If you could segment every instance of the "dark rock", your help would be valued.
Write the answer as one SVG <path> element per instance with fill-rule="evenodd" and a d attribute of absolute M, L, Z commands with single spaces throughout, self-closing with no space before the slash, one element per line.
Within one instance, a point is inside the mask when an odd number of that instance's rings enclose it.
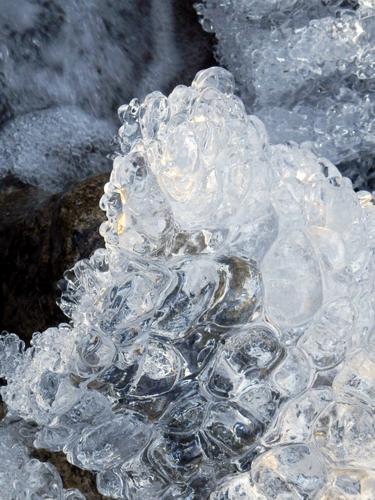
<path fill-rule="evenodd" d="M 85 495 L 86 500 L 101 500 L 107 498 L 97 492 L 95 477 L 94 473 L 80 469 L 77 467 L 72 465 L 67 461 L 66 457 L 62 452 L 56 453 L 41 449 L 34 449 L 32 455 L 33 457 L 43 462 L 47 461 L 55 466 L 59 473 L 62 479 L 64 487 L 65 489 L 75 488 Z"/>
<path fill-rule="evenodd" d="M 103 245 L 98 229 L 105 217 L 98 204 L 103 191 L 103 187 L 108 178 L 108 174 L 100 174 L 78 184 L 68 192 L 52 195 L 34 187 L 27 186 L 12 178 L 7 178 L 0 190 L 0 318 L 0 328 L 19 334 L 25 341 L 29 341 L 33 332 L 42 330 L 67 320 L 55 303 L 59 295 L 57 283 L 62 277 L 65 270 L 72 266 L 79 259 L 89 257 L 93 251 Z"/>
<path fill-rule="evenodd" d="M 0 398 L 0 422 L 5 416 L 6 412 L 5 405 L 1 400 Z"/>

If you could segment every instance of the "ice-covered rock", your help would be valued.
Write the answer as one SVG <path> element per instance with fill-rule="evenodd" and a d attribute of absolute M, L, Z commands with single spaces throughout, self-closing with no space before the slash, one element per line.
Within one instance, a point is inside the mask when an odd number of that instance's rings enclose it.
<path fill-rule="evenodd" d="M 336 164 L 342 164 L 342 170 L 357 182 L 358 187 L 374 189 L 373 172 L 375 135 L 374 92 L 374 80 L 375 56 L 374 52 L 375 16 L 374 2 L 367 0 L 239 0 L 205 0 L 196 4 L 204 29 L 217 34 L 217 58 L 234 74 L 248 109 L 264 121 L 273 144 L 291 141 L 299 143 L 311 142 L 316 153 L 326 157 Z"/>
<path fill-rule="evenodd" d="M 30 429 L 18 422 L 8 422 L 0 426 L 0 476 L 1 496 L 2 500 L 26 499 L 65 500 L 85 500 L 85 497 L 77 489 L 64 489 L 62 481 L 55 467 L 47 462 L 43 462 L 31 457 L 26 441 L 30 440 Z"/>
<path fill-rule="evenodd" d="M 366 498 L 374 483 L 372 458 L 375 452 L 373 368 L 375 362 L 373 289 L 374 283 L 375 210 L 371 193 L 354 193 L 351 181 L 343 177 L 332 163 L 312 152 L 306 145 L 271 145 L 261 120 L 247 113 L 240 99 L 233 94 L 233 78 L 225 69 L 213 68 L 198 73 L 190 87 L 179 86 L 168 96 L 156 92 L 120 108 L 119 150 L 101 202 L 108 219 L 100 226 L 106 248 L 96 251 L 90 259 L 78 262 L 67 275 L 60 305 L 72 322 L 34 335 L 31 347 L 25 350 L 15 335 L 1 337 L 0 373 L 8 381 L 1 391 L 10 415 L 37 423 L 34 446 L 64 452 L 71 463 L 96 472 L 99 492 L 118 499 L 159 498 L 269 499 L 274 498 Z"/>
<path fill-rule="evenodd" d="M 44 190 L 53 192 L 60 191 L 66 186 L 86 177 L 108 169 L 109 161 L 107 157 L 110 153 L 113 130 L 108 121 L 91 116 L 78 108 L 70 106 L 65 106 L 27 113 L 6 123 L 0 131 L 0 178 L 10 173 L 22 181 L 37 186 L 42 186 Z"/>

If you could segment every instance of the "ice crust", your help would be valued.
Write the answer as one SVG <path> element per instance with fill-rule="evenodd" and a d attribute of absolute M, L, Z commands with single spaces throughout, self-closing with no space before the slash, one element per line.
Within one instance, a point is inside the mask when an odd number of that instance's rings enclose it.
<path fill-rule="evenodd" d="M 106 245 L 67 273 L 60 306 L 72 322 L 35 334 L 29 349 L 14 334 L 0 337 L 0 374 L 8 383 L 0 390 L 10 416 L 37 424 L 34 446 L 64 452 L 71 463 L 96 472 L 99 492 L 116 499 L 316 499 L 371 499 L 375 490 L 375 421 L 374 274 L 375 210 L 371 193 L 355 193 L 351 184 L 331 162 L 313 153 L 305 144 L 271 145 L 261 119 L 246 113 L 243 103 L 235 95 L 232 75 L 219 67 L 198 72 L 190 87 L 178 86 L 166 97 L 158 91 L 119 109 L 118 152 L 100 204 L 108 216 L 100 230 Z"/>
<path fill-rule="evenodd" d="M 356 187 L 370 186 L 374 191 L 373 172 L 373 153 L 375 138 L 374 90 L 375 64 L 375 3 L 371 0 L 205 0 L 196 4 L 204 29 L 217 34 L 217 59 L 234 74 L 247 108 L 262 119 L 270 135 L 271 142 L 276 144 L 291 141 L 302 143 L 306 141 L 312 142 L 315 152 L 342 166 L 343 171 L 356 181 Z M 371 156 L 370 165 L 367 156 Z"/>
<path fill-rule="evenodd" d="M 43 189 L 55 192 L 91 175 L 107 170 L 108 164 L 106 157 L 110 152 L 110 146 L 113 136 L 111 127 L 106 120 L 101 119 L 91 116 L 80 109 L 72 106 L 61 106 L 27 113 L 5 124 L 0 133 L 0 183 L 2 175 L 10 173 L 26 183 L 37 186 Z M 6 167 L 1 173 L 1 166 Z"/>
<path fill-rule="evenodd" d="M 25 423 L 16 421 L 12 422 L 7 422 L 0 425 L 0 476 L 1 496 L 2 500 L 16 500 L 20 499 L 31 500 L 85 500 L 85 498 L 77 489 L 64 489 L 61 478 L 54 466 L 48 463 L 39 461 L 29 455 L 29 442 L 33 435 L 33 429 Z"/>

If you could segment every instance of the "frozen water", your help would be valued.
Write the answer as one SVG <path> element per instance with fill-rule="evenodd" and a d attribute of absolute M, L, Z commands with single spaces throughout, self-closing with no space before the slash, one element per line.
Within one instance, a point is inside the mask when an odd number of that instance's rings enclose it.
<path fill-rule="evenodd" d="M 375 188 L 373 178 L 375 117 L 374 112 L 374 79 L 375 57 L 374 47 L 375 25 L 375 6 L 373 0 L 221 0 L 204 0 L 196 4 L 203 28 L 217 35 L 217 59 L 233 72 L 248 109 L 255 113 L 264 121 L 273 143 L 292 141 L 299 143 L 311 142 L 316 153 L 328 158 L 336 164 L 341 164 L 344 172 L 357 182 L 356 187 Z"/>
<path fill-rule="evenodd" d="M 27 499 L 64 500 L 84 500 L 85 498 L 78 490 L 74 489 L 65 490 L 60 477 L 54 466 L 46 462 L 41 462 L 30 455 L 25 434 L 31 434 L 29 430 L 21 424 L 17 422 L 8 422 L 0 426 L 0 474 L 1 496 L 3 500 Z"/>
<path fill-rule="evenodd" d="M 65 106 L 27 113 L 5 124 L 0 132 L 0 182 L 1 176 L 11 173 L 24 182 L 43 187 L 43 189 L 51 191 L 59 191 L 70 183 L 96 173 L 106 171 L 108 164 L 106 157 L 110 151 L 110 145 L 112 137 L 111 128 L 107 121 L 89 115 L 78 108 Z"/>
<path fill-rule="evenodd" d="M 34 446 L 64 452 L 71 463 L 96 472 L 99 492 L 117 499 L 163 498 L 194 499 L 371 499 L 374 491 L 375 409 L 374 376 L 374 289 L 375 209 L 371 193 L 354 193 L 352 184 L 332 163 L 311 151 L 306 144 L 271 145 L 262 121 L 246 112 L 241 100 L 234 95 L 233 77 L 221 67 L 200 71 L 190 87 L 179 86 L 167 96 L 157 92 L 120 108 L 118 151 L 100 204 L 108 216 L 100 230 L 106 245 L 67 273 L 60 305 L 72 322 L 34 334 L 31 348 L 26 348 L 14 334 L 0 337 L 0 374 L 8 383 L 1 390 L 9 415 L 36 423 Z"/>

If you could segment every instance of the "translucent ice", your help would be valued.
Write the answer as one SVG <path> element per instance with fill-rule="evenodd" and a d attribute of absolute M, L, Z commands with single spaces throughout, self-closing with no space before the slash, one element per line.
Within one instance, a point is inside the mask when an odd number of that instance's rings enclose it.
<path fill-rule="evenodd" d="M 235 76 L 242 95 L 249 109 L 256 113 L 265 123 L 273 144 L 292 140 L 298 143 L 311 142 L 316 153 L 329 158 L 356 181 L 356 187 L 367 186 L 374 190 L 375 186 L 372 177 L 375 117 L 374 112 L 374 80 L 375 54 L 374 50 L 375 6 L 371 0 L 222 0 L 204 0 L 195 4 L 205 30 L 216 33 L 217 41 L 217 57 Z"/>
<path fill-rule="evenodd" d="M 85 498 L 78 490 L 72 489 L 65 490 L 60 477 L 54 466 L 46 462 L 42 462 L 30 456 L 25 436 L 27 428 L 22 428 L 22 423 L 13 422 L 8 422 L 0 426 L 0 474 L 1 496 L 3 500 L 25 499 L 66 500 L 84 500 Z"/>
<path fill-rule="evenodd" d="M 375 419 L 374 367 L 375 363 L 373 289 L 374 285 L 375 209 L 371 193 L 357 193 L 332 163 L 312 152 L 306 145 L 270 145 L 262 121 L 247 114 L 241 101 L 233 94 L 233 77 L 223 69 L 213 68 L 198 73 L 190 87 L 178 86 L 168 97 L 156 92 L 120 108 L 118 152 L 100 204 L 108 216 L 100 230 L 106 245 L 89 259 L 78 262 L 67 274 L 60 305 L 72 322 L 35 334 L 28 349 L 12 334 L 0 338 L 0 374 L 8 383 L 1 390 L 10 416 L 33 421 L 36 425 L 35 446 L 64 452 L 71 463 L 96 472 L 99 492 L 117 499 L 163 498 L 196 499 L 286 499 L 371 498 L 374 482 Z"/>

